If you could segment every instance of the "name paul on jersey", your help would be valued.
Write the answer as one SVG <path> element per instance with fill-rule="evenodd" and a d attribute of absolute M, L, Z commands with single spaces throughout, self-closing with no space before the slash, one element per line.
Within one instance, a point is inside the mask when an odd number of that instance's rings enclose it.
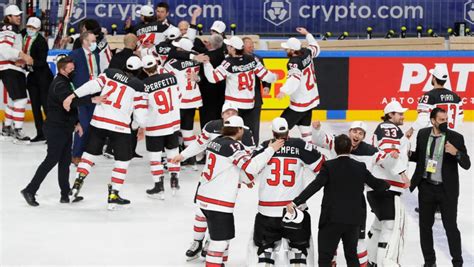
<path fill-rule="evenodd" d="M 129 77 L 128 77 L 124 75 L 119 73 L 115 73 L 113 77 L 114 80 L 119 81 L 125 84 L 128 84 Z"/>

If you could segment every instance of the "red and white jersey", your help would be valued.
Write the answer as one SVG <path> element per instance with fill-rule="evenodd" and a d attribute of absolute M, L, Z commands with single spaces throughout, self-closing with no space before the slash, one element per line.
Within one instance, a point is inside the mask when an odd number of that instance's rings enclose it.
<path fill-rule="evenodd" d="M 395 163 L 399 166 L 408 166 L 408 160 L 409 140 L 404 135 L 401 129 L 396 125 L 389 121 L 386 121 L 379 124 L 375 130 L 372 139 L 372 145 L 376 147 L 380 150 L 386 153 L 390 153 L 393 151 L 399 152 L 399 157 Z M 404 192 L 404 183 L 399 174 L 400 172 L 400 168 L 384 168 L 384 165 L 375 164 L 372 169 L 372 174 L 376 177 L 386 180 L 391 185 L 390 189 L 391 191 Z"/>
<path fill-rule="evenodd" d="M 417 119 L 412 126 L 414 130 L 418 130 L 422 128 L 428 127 L 432 126 L 431 125 L 429 117 L 431 110 L 437 107 L 441 108 L 447 112 L 448 118 L 448 127 L 449 129 L 457 131 L 463 123 L 464 115 L 462 103 L 462 99 L 455 93 L 450 90 L 443 88 L 439 89 L 433 89 L 425 93 L 419 100 L 417 109 L 418 113 Z"/>
<path fill-rule="evenodd" d="M 209 82 L 214 83 L 224 80 L 226 80 L 225 101 L 234 103 L 238 109 L 251 109 L 254 107 L 255 95 L 255 75 L 263 81 L 271 83 L 276 80 L 276 75 L 265 68 L 255 57 L 247 55 L 239 57 L 234 57 L 228 56 L 216 69 L 209 63 L 204 64 L 204 69 L 205 75 Z"/>
<path fill-rule="evenodd" d="M 290 96 L 290 109 L 300 112 L 308 111 L 318 106 L 320 102 L 320 100 L 316 78 L 315 73 L 315 69 L 313 59 L 319 55 L 320 51 L 319 45 L 312 35 L 309 33 L 306 37 L 309 44 L 308 48 L 301 48 L 302 54 L 303 55 L 292 57 L 291 56 L 287 65 L 288 73 L 286 82 L 279 90 Z"/>
<path fill-rule="evenodd" d="M 0 23 L 0 71 L 8 69 L 16 70 L 21 72 L 26 73 L 24 69 L 15 65 L 15 63 L 18 59 L 23 46 L 22 43 L 22 37 L 17 26 L 15 25 Z"/>
<path fill-rule="evenodd" d="M 155 22 L 146 23 L 142 22 L 134 27 L 132 32 L 139 38 L 138 45 L 138 49 L 144 48 L 148 48 L 157 45 L 161 42 L 165 40 L 164 32 L 168 29 L 170 25 L 167 21 L 162 22 L 154 21 Z"/>
<path fill-rule="evenodd" d="M 196 80 L 192 80 L 192 74 L 198 74 L 200 69 L 200 63 L 190 60 L 170 59 L 165 65 L 165 69 L 175 74 L 179 81 L 186 81 L 181 88 L 182 96 L 180 109 L 188 109 L 197 108 L 202 106 L 202 99 L 199 86 Z"/>
<path fill-rule="evenodd" d="M 128 77 L 123 71 L 116 69 L 107 69 L 104 73 L 100 74 L 97 79 L 91 80 L 75 90 L 74 93 L 77 97 L 81 97 L 99 92 L 103 96 L 107 96 L 106 102 L 95 106 L 91 124 L 95 127 L 121 133 L 131 133 L 130 126 L 132 111 L 135 120 L 139 125 L 144 126 L 147 113 L 147 105 L 144 96 L 144 83 L 135 77 Z"/>
<path fill-rule="evenodd" d="M 100 70 L 102 71 L 106 70 L 109 66 L 112 56 L 112 51 L 111 51 L 108 43 L 105 37 L 103 37 L 102 40 L 97 43 L 97 51 L 99 55 L 100 61 L 99 59 L 100 65 Z"/>
<path fill-rule="evenodd" d="M 301 193 L 305 188 L 304 171 L 305 167 L 315 173 L 318 173 L 325 159 L 312 144 L 298 138 L 290 138 L 285 142 L 284 146 L 274 153 L 273 157 L 269 160 L 265 167 L 258 175 L 259 187 L 259 194 L 258 211 L 263 215 L 271 217 L 283 217 L 283 208 Z M 254 154 L 254 157 L 263 152 L 268 145 L 269 141 L 265 141 Z"/>
<path fill-rule="evenodd" d="M 273 148 L 267 148 L 257 156 L 253 157 L 246 152 L 241 142 L 235 140 L 229 137 L 218 137 L 208 144 L 206 152 L 206 162 L 201 175 L 199 188 L 196 196 L 196 200 L 200 208 L 208 210 L 220 211 L 221 212 L 232 213 L 234 208 L 240 183 L 251 183 L 253 180 L 253 175 L 255 175 L 263 168 L 274 153 Z M 241 170 L 248 174 L 247 176 L 240 176 Z M 245 177 L 245 181 L 240 179 Z"/>
<path fill-rule="evenodd" d="M 147 93 L 148 107 L 148 113 L 146 123 L 146 136 L 162 136 L 169 135 L 180 130 L 180 104 L 181 94 L 176 76 L 170 73 L 158 73 L 160 74 L 155 74 L 147 78 L 143 81 L 145 85 L 145 92 Z"/>

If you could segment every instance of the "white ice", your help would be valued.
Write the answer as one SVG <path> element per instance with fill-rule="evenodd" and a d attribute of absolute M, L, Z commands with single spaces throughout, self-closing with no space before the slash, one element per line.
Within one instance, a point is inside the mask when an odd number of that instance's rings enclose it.
<path fill-rule="evenodd" d="M 145 190 L 153 185 L 143 141 L 139 145 L 138 152 L 146 157 L 144 159 L 132 161 L 126 182 L 121 192 L 122 196 L 133 201 L 129 209 L 111 212 L 106 210 L 107 187 L 114 162 L 101 157 L 87 179 L 83 188 L 84 202 L 72 204 L 60 204 L 56 167 L 48 176 L 38 192 L 37 199 L 41 206 L 35 208 L 28 206 L 20 194 L 20 190 L 25 187 L 32 177 L 37 167 L 45 157 L 46 145 L 34 145 L 24 146 L 2 141 L 0 148 L 1 225 L 0 266 L 39 265 L 111 265 L 198 266 L 205 264 L 201 261 L 186 262 L 184 253 L 193 239 L 192 235 L 194 212 L 193 197 L 200 172 L 187 169 L 182 172 L 180 181 L 181 189 L 176 197 L 172 197 L 169 188 L 169 179 L 166 180 L 166 201 L 150 199 L 145 194 Z M 228 266 L 245 266 L 247 247 L 252 232 L 257 200 L 257 190 L 244 188 L 240 191 L 235 212 L 236 238 L 231 241 Z M 466 171 L 460 168 L 460 194 L 458 210 L 458 224 L 462 235 L 463 251 L 465 266 L 474 266 L 474 193 L 473 169 Z M 402 266 L 422 266 L 423 260 L 419 242 L 418 217 L 414 210 L 417 204 L 416 190 L 413 194 L 408 193 L 403 196 L 407 211 L 408 231 L 406 244 L 402 260 Z M 450 257 L 444 230 L 440 220 L 436 220 L 434 228 L 434 236 L 438 266 L 450 266 Z M 313 235 L 316 242 L 317 228 L 322 192 L 318 192 L 309 202 Z M 474 154 L 474 123 L 465 123 L 461 130 L 464 135 L 467 148 L 472 158 Z M 323 122 L 324 129 L 337 133 L 345 132 L 350 124 L 346 122 Z M 262 140 L 270 137 L 270 126 L 265 122 L 262 126 Z M 341 244 L 338 250 L 338 266 L 345 266 Z M 32 123 L 26 123 L 26 134 L 34 135 L 34 128 Z M 369 230 L 373 217 L 370 211 L 366 226 Z M 369 126 L 369 133 L 373 132 L 377 122 L 371 122 Z M 71 166 L 71 183 L 74 177 L 75 168 Z M 411 173 L 415 165 L 411 164 Z"/>

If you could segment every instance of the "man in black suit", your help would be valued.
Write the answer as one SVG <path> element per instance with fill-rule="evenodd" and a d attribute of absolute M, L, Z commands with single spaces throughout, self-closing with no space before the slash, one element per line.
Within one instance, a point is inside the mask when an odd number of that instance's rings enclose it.
<path fill-rule="evenodd" d="M 41 26 L 41 22 L 39 18 L 35 17 L 30 17 L 27 22 L 25 35 L 23 39 L 23 52 L 29 55 L 33 58 L 34 62 L 29 71 L 27 78 L 27 88 L 31 102 L 35 125 L 37 133 L 36 137 L 31 140 L 31 142 L 40 142 L 46 140 L 43 130 L 43 114 L 41 108 L 47 116 L 47 108 L 48 89 L 53 79 L 53 75 L 47 62 L 48 51 L 49 49 L 46 39 L 39 33 Z"/>
<path fill-rule="evenodd" d="M 470 168 L 470 160 L 464 143 L 464 139 L 462 135 L 447 128 L 447 114 L 445 110 L 438 108 L 434 108 L 430 114 L 430 120 L 433 127 L 423 128 L 418 132 L 417 139 L 416 151 L 410 152 L 410 160 L 417 163 L 416 168 L 411 181 L 410 192 L 418 186 L 420 241 L 425 262 L 424 266 L 431 267 L 436 265 L 436 260 L 435 251 L 433 247 L 433 238 L 432 227 L 434 223 L 434 217 L 436 209 L 439 206 L 441 212 L 443 225 L 446 231 L 453 266 L 462 266 L 463 261 L 462 257 L 461 240 L 460 233 L 457 227 L 457 209 L 459 193 L 459 183 L 458 164 L 466 170 Z"/>
<path fill-rule="evenodd" d="M 350 138 L 346 135 L 342 134 L 335 138 L 335 150 L 338 156 L 335 159 L 324 162 L 320 171 L 315 180 L 310 184 L 306 188 L 300 195 L 293 200 L 293 203 L 287 205 L 287 209 L 290 214 L 294 214 L 294 208 L 304 203 L 313 195 L 324 186 L 324 193 L 319 224 L 318 242 L 319 266 L 330 267 L 332 259 L 337 248 L 339 241 L 342 239 L 344 246 L 344 253 L 348 267 L 359 267 L 359 262 L 357 252 L 357 245 L 361 222 L 365 215 L 365 208 L 364 185 L 366 184 L 377 191 L 384 191 L 389 189 L 390 185 L 385 181 L 374 177 L 367 169 L 364 163 L 355 160 L 350 158 L 351 145 L 352 145 Z"/>
<path fill-rule="evenodd" d="M 132 56 L 133 56 L 137 46 L 138 38 L 133 34 L 126 34 L 123 39 L 124 45 L 124 49 L 116 54 L 112 57 L 108 68 L 112 68 L 121 70 L 125 69 L 127 60 Z"/>

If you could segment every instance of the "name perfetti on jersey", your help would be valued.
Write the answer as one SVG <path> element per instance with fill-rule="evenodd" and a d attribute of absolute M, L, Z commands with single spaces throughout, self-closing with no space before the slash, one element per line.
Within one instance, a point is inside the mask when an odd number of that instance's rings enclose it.
<path fill-rule="evenodd" d="M 167 78 L 150 84 L 145 85 L 145 92 L 149 93 L 166 87 L 177 84 L 177 81 L 175 77 L 173 76 L 171 76 Z"/>

